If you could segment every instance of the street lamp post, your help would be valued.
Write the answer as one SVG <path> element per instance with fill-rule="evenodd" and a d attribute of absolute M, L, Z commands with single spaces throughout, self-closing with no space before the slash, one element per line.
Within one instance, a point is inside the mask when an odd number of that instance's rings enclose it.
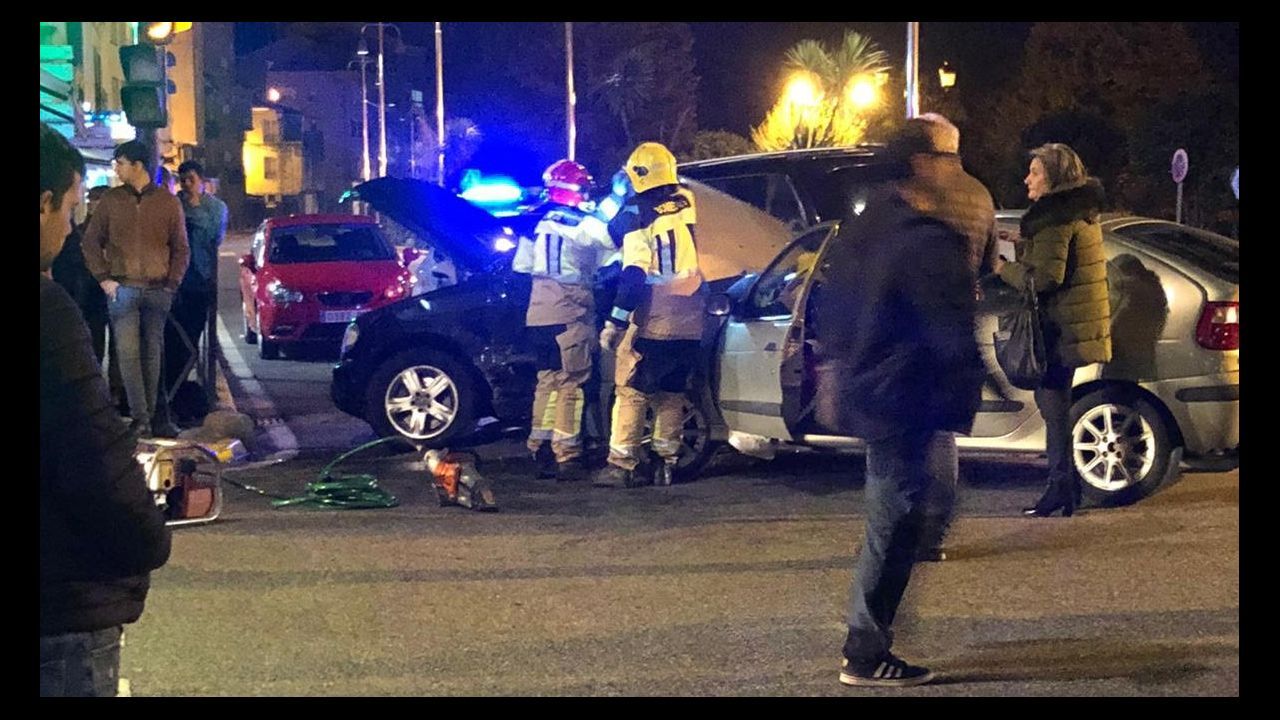
<path fill-rule="evenodd" d="M 437 161 L 438 185 L 443 188 L 445 184 L 445 158 L 444 154 L 445 142 L 445 121 L 443 91 L 442 36 L 442 27 L 440 22 L 435 22 L 436 89 L 437 100 L 436 109 L 437 133 Z"/>
<path fill-rule="evenodd" d="M 568 143 L 568 160 L 575 161 L 576 141 L 576 123 L 575 119 L 576 97 L 574 82 L 573 63 L 573 43 L 572 22 L 565 22 L 565 29 L 567 89 L 566 104 Z"/>
<path fill-rule="evenodd" d="M 364 31 L 370 27 L 377 27 L 378 33 L 377 78 L 379 104 L 379 177 L 386 176 L 387 170 L 386 118 L 385 113 L 386 107 L 384 73 L 385 29 L 389 28 L 395 30 L 398 38 L 403 39 L 398 27 L 393 24 L 379 22 L 363 25 L 360 31 L 360 49 L 364 49 L 364 55 L 368 52 L 364 43 Z"/>
<path fill-rule="evenodd" d="M 366 67 L 368 63 L 368 53 L 367 48 L 362 48 L 357 51 L 358 59 L 351 62 L 359 64 L 361 76 L 361 109 L 362 131 L 362 179 L 368 182 L 371 178 L 371 164 L 370 159 L 368 105 L 366 74 Z M 347 63 L 350 68 L 352 63 Z"/>
<path fill-rule="evenodd" d="M 906 115 L 907 119 L 915 118 L 919 113 L 918 65 L 919 61 L 918 51 L 919 39 L 919 22 L 907 22 L 907 37 L 906 70 L 907 100 Z"/>

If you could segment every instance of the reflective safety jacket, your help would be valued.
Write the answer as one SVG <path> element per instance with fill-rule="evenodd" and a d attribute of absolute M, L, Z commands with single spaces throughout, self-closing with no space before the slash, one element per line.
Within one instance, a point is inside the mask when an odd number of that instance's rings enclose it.
<path fill-rule="evenodd" d="M 623 273 L 614 310 L 609 317 L 625 323 L 624 316 L 638 326 L 637 335 L 653 339 L 701 339 L 704 322 L 706 288 L 700 270 L 695 238 L 697 216 L 694 195 L 678 185 L 667 185 L 651 189 L 634 197 L 610 223 L 609 232 L 622 246 Z"/>
<path fill-rule="evenodd" d="M 590 314 L 593 308 L 592 287 L 596 270 L 616 249 L 605 224 L 594 216 L 566 206 L 552 205 L 535 228 L 533 239 L 520 237 L 512 270 L 532 275 L 533 280 L 526 325 L 532 327 L 567 323 L 582 319 Z"/>

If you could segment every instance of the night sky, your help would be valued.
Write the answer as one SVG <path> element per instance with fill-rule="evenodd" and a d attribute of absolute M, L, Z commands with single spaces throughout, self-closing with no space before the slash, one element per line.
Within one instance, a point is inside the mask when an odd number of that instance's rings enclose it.
<path fill-rule="evenodd" d="M 844 23 L 797 22 L 793 23 L 692 23 L 696 69 L 701 78 L 699 120 L 700 129 L 727 129 L 744 135 L 761 120 L 780 90 L 782 58 L 786 50 L 800 40 L 811 38 L 834 44 L 848 27 L 871 37 L 889 54 L 891 65 L 900 70 L 904 63 L 906 24 L 902 22 Z M 921 72 L 933 72 L 945 58 L 958 70 L 962 82 L 993 84 L 1014 72 L 1031 23 L 925 23 L 921 24 Z M 446 104 L 450 94 L 470 95 L 486 89 L 480 88 L 488 74 L 476 62 L 495 56 L 495 47 L 515 49 L 506 55 L 509 62 L 518 52 L 519 45 L 530 35 L 562 32 L 558 23 L 474 23 L 452 22 L 444 24 Z M 280 23 L 237 23 L 236 38 L 238 55 L 254 51 L 280 37 Z M 409 44 L 434 47 L 432 23 L 398 23 Z"/>
<path fill-rule="evenodd" d="M 887 54 L 894 71 L 901 72 L 905 62 L 906 22 L 799 22 L 783 23 L 727 22 L 690 24 L 694 37 L 695 71 L 700 77 L 698 128 L 703 130 L 726 129 L 749 137 L 751 126 L 759 123 L 780 92 L 784 78 L 781 67 L 786 50 L 802 39 L 815 39 L 834 46 L 848 28 L 873 38 Z M 473 117 L 484 129 L 502 134 L 503 119 L 520 111 L 520 100 L 513 88 L 494 87 L 500 66 L 520 63 L 522 49 L 535 39 L 549 40 L 564 31 L 561 22 L 501 23 L 447 22 L 444 27 L 445 101 L 449 114 Z M 946 59 L 958 73 L 958 83 L 966 92 L 997 87 L 1016 76 L 1032 22 L 920 22 L 920 82 L 936 81 L 936 69 Z M 1237 22 L 1227 23 L 1189 23 L 1192 33 L 1200 42 L 1206 63 L 1224 79 L 1238 83 L 1239 42 Z M 427 95 L 434 94 L 433 23 L 398 22 L 407 43 L 425 48 L 422 71 Z M 237 23 L 236 34 L 237 54 L 246 54 L 280 38 L 285 23 Z M 351 47 L 334 47 L 336 67 L 344 67 L 354 51 L 354 29 Z M 550 130 L 547 138 L 509 138 L 509 146 L 552 144 Z M 562 65 L 547 69 L 547 73 L 562 74 Z"/>

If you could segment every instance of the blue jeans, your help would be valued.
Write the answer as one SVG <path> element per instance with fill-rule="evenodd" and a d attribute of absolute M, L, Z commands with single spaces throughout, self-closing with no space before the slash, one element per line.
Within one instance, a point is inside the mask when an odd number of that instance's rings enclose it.
<path fill-rule="evenodd" d="M 866 490 L 867 511 L 866 532 L 851 585 L 847 616 L 850 631 L 843 650 L 850 662 L 866 664 L 877 662 L 889 651 L 893 640 L 891 626 L 910 577 L 918 547 L 928 544 L 935 533 L 939 543 L 951 516 L 958 470 L 954 433 L 914 430 L 880 440 L 868 442 Z"/>
<path fill-rule="evenodd" d="M 112 333 L 117 340 L 117 352 L 122 378 L 130 408 L 130 418 L 147 429 L 156 414 L 163 350 L 165 325 L 174 294 L 164 288 L 144 288 L 121 285 L 117 289 L 115 299 L 107 301 Z"/>
<path fill-rule="evenodd" d="M 40 637 L 40 697 L 116 697 L 118 688 L 122 625 L 101 630 Z"/>

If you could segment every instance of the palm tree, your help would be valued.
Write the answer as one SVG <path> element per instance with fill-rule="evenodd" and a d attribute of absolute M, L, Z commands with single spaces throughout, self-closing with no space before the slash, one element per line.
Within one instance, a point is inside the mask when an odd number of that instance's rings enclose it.
<path fill-rule="evenodd" d="M 861 140 L 867 128 L 868 104 L 865 98 L 854 94 L 853 90 L 860 83 L 876 83 L 889 69 L 887 54 L 868 38 L 853 31 L 846 31 L 841 44 L 832 51 L 815 40 L 800 41 L 787 52 L 784 63 L 792 78 L 787 91 L 752 134 L 757 145 L 764 150 L 852 145 Z"/>

